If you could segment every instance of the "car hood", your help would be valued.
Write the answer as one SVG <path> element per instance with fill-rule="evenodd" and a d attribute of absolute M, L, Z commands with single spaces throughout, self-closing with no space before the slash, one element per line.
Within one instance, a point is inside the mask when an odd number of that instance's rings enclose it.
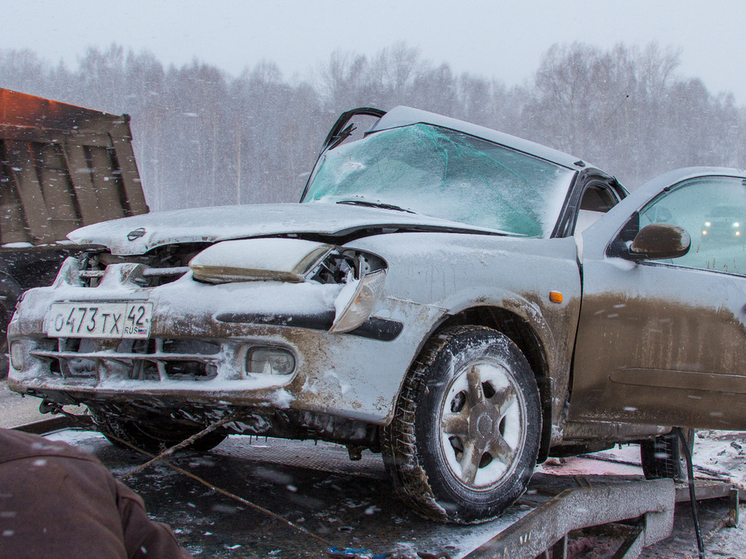
<path fill-rule="evenodd" d="M 499 234 L 503 232 L 432 217 L 391 210 L 324 203 L 294 203 L 213 207 L 153 213 L 98 223 L 75 230 L 68 235 L 69 239 L 80 245 L 104 245 L 115 255 L 131 255 L 142 254 L 156 247 L 175 243 L 208 242 L 255 237 L 295 234 L 302 235 L 321 235 L 342 238 L 360 231 L 386 232 L 390 230 L 476 232 Z"/>

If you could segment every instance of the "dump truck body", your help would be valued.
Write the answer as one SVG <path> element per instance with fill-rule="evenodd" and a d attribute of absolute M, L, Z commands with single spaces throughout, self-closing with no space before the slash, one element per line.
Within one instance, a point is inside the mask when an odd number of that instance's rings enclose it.
<path fill-rule="evenodd" d="M 5 332 L 17 299 L 24 290 L 51 283 L 63 259 L 81 247 L 73 248 L 65 235 L 76 228 L 102 221 L 141 214 L 148 212 L 134 155 L 128 115 L 114 115 L 0 88 L 0 336 L 3 354 L 5 347 Z M 0 376 L 7 374 L 7 366 L 3 362 Z"/>

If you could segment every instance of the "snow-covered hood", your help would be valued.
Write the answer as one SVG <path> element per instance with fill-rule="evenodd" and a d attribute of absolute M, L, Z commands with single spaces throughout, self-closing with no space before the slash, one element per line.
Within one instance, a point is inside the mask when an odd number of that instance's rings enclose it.
<path fill-rule="evenodd" d="M 73 231 L 67 236 L 74 242 L 83 245 L 104 245 L 117 255 L 131 255 L 142 254 L 156 247 L 174 243 L 207 242 L 294 233 L 299 234 L 320 234 L 340 237 L 360 229 L 375 228 L 387 228 L 419 230 L 436 230 L 500 232 L 427 216 L 389 210 L 325 203 L 295 203 L 215 207 L 159 212 L 93 224 Z"/>

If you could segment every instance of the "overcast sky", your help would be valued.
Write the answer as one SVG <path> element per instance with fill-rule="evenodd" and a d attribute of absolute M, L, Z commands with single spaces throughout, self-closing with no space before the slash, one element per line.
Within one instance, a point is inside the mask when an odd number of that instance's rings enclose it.
<path fill-rule="evenodd" d="M 336 49 L 370 55 L 403 39 L 411 47 L 419 47 L 422 58 L 438 65 L 446 61 L 457 74 L 464 71 L 516 85 L 533 76 L 542 55 L 553 43 L 585 42 L 606 49 L 618 43 L 643 46 L 654 40 L 662 47 L 681 47 L 680 77 L 700 77 L 711 93 L 733 92 L 739 105 L 746 105 L 746 0 L 527 0 L 523 2 L 495 0 L 383 0 L 214 0 L 207 2 L 192 0 L 0 0 L 3 22 L 0 49 L 31 49 L 53 64 L 62 59 L 72 68 L 88 46 L 105 48 L 113 42 L 136 51 L 149 50 L 163 63 L 181 65 L 196 59 L 219 67 L 234 76 L 262 60 L 277 62 L 286 79 L 305 78 Z"/>

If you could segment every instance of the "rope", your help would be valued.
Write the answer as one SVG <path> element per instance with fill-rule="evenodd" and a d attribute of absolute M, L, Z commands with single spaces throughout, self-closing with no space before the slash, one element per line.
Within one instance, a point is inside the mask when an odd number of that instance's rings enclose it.
<path fill-rule="evenodd" d="M 210 425 L 206 428 L 175 445 L 165 450 L 145 463 L 120 476 L 120 479 L 124 479 L 144 469 L 154 463 L 170 456 L 177 451 L 187 447 L 200 438 L 222 426 L 235 420 L 238 413 L 232 412 L 224 417 L 220 420 Z M 137 450 L 144 453 L 145 452 L 138 449 Z"/>
<path fill-rule="evenodd" d="M 171 450 L 176 451 L 182 443 L 171 448 L 156 456 L 136 447 L 128 442 L 112 435 L 107 432 L 106 435 L 117 441 L 138 452 L 151 458 L 147 463 L 124 475 L 123 477 L 130 475 L 146 466 L 158 461 L 172 469 L 194 480 L 219 493 L 268 516 L 305 535 L 321 543 L 327 547 L 333 547 L 333 544 L 327 540 L 288 520 L 277 514 L 272 512 L 241 497 L 220 488 L 214 485 L 200 477 L 177 466 L 161 457 Z M 197 434 L 198 435 L 204 434 L 206 430 Z M 199 436 L 193 436 L 194 440 Z M 216 422 L 215 427 L 219 427 Z"/>
<path fill-rule="evenodd" d="M 133 450 L 150 458 L 147 462 L 118 477 L 123 480 L 157 462 L 159 462 L 168 467 L 227 497 L 270 517 L 282 523 L 292 529 L 319 542 L 331 550 L 338 550 L 333 543 L 321 537 L 273 512 L 242 497 L 220 488 L 200 477 L 173 464 L 165 459 L 177 451 L 189 446 L 195 441 L 222 426 L 235 420 L 239 414 L 234 411 L 195 434 L 155 456 L 112 434 L 99 429 L 101 433 Z M 91 422 L 82 416 L 67 412 L 60 406 L 55 411 L 64 415 L 74 424 L 85 429 L 91 429 Z"/>

